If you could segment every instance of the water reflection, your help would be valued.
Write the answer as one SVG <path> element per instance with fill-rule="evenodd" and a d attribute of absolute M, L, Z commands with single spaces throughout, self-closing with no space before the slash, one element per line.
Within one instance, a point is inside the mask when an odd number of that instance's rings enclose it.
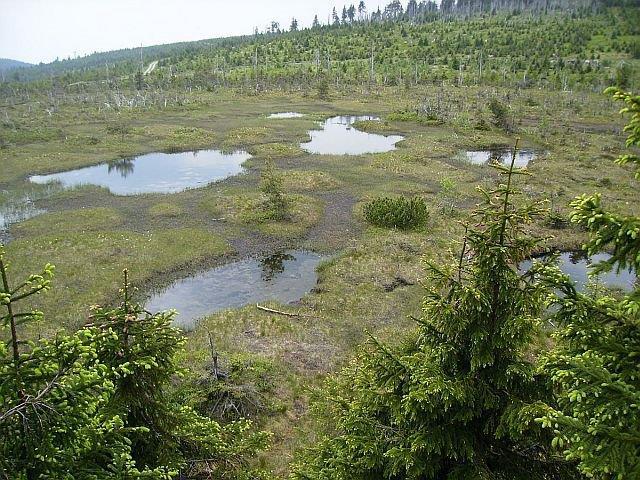
<path fill-rule="evenodd" d="M 0 190 L 0 234 L 8 229 L 11 224 L 14 224 L 33 217 L 45 212 L 44 209 L 36 207 L 35 202 L 52 195 L 61 188 L 56 185 L 35 185 L 27 183 L 23 185 L 18 185 L 9 190 Z"/>
<path fill-rule="evenodd" d="M 10 225 L 22 221 L 45 212 L 44 210 L 36 208 L 32 199 L 27 196 L 25 196 L 19 199 L 1 203 L 0 206 L 0 231 L 7 230 Z"/>
<path fill-rule="evenodd" d="M 170 153 L 153 153 L 131 158 L 114 161 L 99 165 L 48 175 L 37 175 L 30 178 L 31 182 L 39 184 L 57 183 L 66 188 L 88 184 L 106 187 L 115 195 L 132 195 L 148 193 L 174 193 L 201 186 L 239 174 L 243 171 L 242 163 L 251 157 L 248 153 L 241 151 L 230 153 L 224 153 L 218 150 L 203 150 L 201 151 Z"/>
<path fill-rule="evenodd" d="M 357 155 L 369 153 L 378 153 L 394 150 L 397 143 L 405 138 L 397 135 L 388 136 L 363 132 L 353 127 L 354 123 L 358 121 L 378 121 L 378 117 L 368 116 L 340 116 L 327 119 L 324 123 L 322 130 L 309 130 L 311 141 L 301 144 L 301 148 L 310 153 L 340 155 Z"/>
<path fill-rule="evenodd" d="M 154 294 L 146 304 L 147 310 L 154 311 L 176 309 L 179 313 L 176 319 L 176 325 L 186 329 L 192 329 L 200 318 L 225 309 L 241 307 L 248 304 L 272 300 L 287 303 L 299 300 L 317 284 L 316 267 L 324 257 L 313 252 L 293 250 L 280 252 L 258 259 L 246 259 L 215 268 L 185 279 L 179 280 L 161 292 Z"/>
<path fill-rule="evenodd" d="M 299 118 L 304 117 L 304 114 L 303 114 L 296 112 L 283 112 L 279 113 L 274 113 L 269 115 L 268 118 L 277 119 Z"/>
<path fill-rule="evenodd" d="M 513 149 L 503 148 L 487 150 L 469 151 L 464 152 L 464 156 L 467 161 L 473 164 L 480 165 L 499 164 L 510 165 L 512 159 Z M 514 165 L 521 168 L 527 166 L 537 156 L 537 152 L 530 150 L 518 150 L 516 156 Z"/>
<path fill-rule="evenodd" d="M 285 252 L 277 252 L 273 254 L 265 257 L 261 261 L 262 271 L 261 278 L 266 282 L 273 280 L 277 275 L 284 272 L 285 268 L 285 262 L 290 261 L 294 261 L 295 257 L 289 253 Z"/>
<path fill-rule="evenodd" d="M 605 253 L 601 253 L 588 257 L 584 251 L 576 251 L 574 252 L 564 252 L 559 255 L 558 262 L 558 266 L 563 272 L 571 277 L 579 291 L 584 291 L 589 283 L 597 283 L 612 289 L 618 289 L 628 292 L 632 291 L 637 280 L 634 274 L 628 271 L 622 271 L 618 273 L 614 271 L 603 273 L 595 277 L 589 277 L 589 266 L 610 259 L 611 255 Z M 532 266 L 532 260 L 527 260 L 520 265 L 520 269 L 526 271 Z M 541 259 L 545 259 L 544 255 Z"/>
<path fill-rule="evenodd" d="M 125 158 L 121 159 L 108 162 L 107 166 L 109 174 L 113 172 L 119 172 L 122 178 L 126 178 L 134 172 L 135 164 L 134 159 Z"/>

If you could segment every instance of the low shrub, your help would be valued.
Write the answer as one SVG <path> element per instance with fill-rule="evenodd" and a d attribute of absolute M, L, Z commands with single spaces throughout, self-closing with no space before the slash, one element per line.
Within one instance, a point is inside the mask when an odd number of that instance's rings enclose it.
<path fill-rule="evenodd" d="M 488 105 L 488 107 L 493 116 L 494 122 L 495 125 L 507 131 L 511 131 L 511 126 L 509 120 L 509 110 L 507 106 L 502 102 L 496 98 L 492 98 Z"/>
<path fill-rule="evenodd" d="M 444 123 L 444 120 L 434 112 L 421 112 L 418 110 L 401 110 L 390 113 L 386 118 L 390 121 L 414 122 L 426 125 L 440 125 Z"/>
<path fill-rule="evenodd" d="M 364 207 L 364 215 L 367 221 L 372 224 L 380 227 L 391 228 L 397 228 L 403 230 L 407 230 L 421 227 L 425 224 L 428 218 L 428 212 L 426 204 L 424 200 L 418 197 L 408 199 L 404 197 L 391 198 L 389 197 L 381 197 L 368 202 Z"/>
<path fill-rule="evenodd" d="M 567 216 L 558 211 L 552 211 L 546 216 L 544 224 L 548 227 L 557 230 L 565 229 L 570 226 L 570 222 Z"/>
<path fill-rule="evenodd" d="M 284 181 L 283 176 L 276 171 L 271 162 L 267 162 L 266 166 L 261 175 L 261 184 L 260 188 L 265 198 L 262 207 L 265 219 L 279 221 L 285 220 L 289 219 L 290 215 L 289 209 L 290 201 L 284 190 Z"/>
<path fill-rule="evenodd" d="M 250 356 L 246 354 L 235 354 L 221 360 L 220 365 L 215 367 L 208 376 L 195 378 L 178 393 L 189 397 L 196 410 L 205 415 L 225 424 L 243 419 L 256 419 L 262 415 L 266 416 L 274 413 L 284 407 L 273 397 L 276 386 L 276 372 L 273 364 L 269 361 L 256 356 Z"/>
<path fill-rule="evenodd" d="M 327 79 L 326 78 L 322 78 L 316 85 L 317 95 L 319 99 L 328 99 L 329 97 L 329 83 Z"/>

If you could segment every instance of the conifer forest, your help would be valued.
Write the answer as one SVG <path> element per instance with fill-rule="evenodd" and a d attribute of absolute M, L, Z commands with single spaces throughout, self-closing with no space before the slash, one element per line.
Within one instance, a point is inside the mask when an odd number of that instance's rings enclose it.
<path fill-rule="evenodd" d="M 289 16 L 286 22 L 269 18 L 233 37 L 210 31 L 210 38 L 67 56 L 34 64 L 0 58 L 0 479 L 333 480 L 640 480 L 640 3 L 636 0 L 396 0 L 381 5 L 365 0 Z M 240 21 L 253 0 L 222 7 Z M 9 0 L 0 9 L 8 11 L 20 2 Z"/>

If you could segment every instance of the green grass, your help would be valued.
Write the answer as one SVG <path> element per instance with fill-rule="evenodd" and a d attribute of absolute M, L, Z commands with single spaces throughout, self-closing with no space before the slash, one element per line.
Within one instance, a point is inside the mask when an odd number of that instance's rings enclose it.
<path fill-rule="evenodd" d="M 306 192 L 328 191 L 336 189 L 344 185 L 330 175 L 322 171 L 316 170 L 307 170 L 303 171 L 293 170 L 286 170 L 284 174 L 283 182 L 285 191 Z"/>
<path fill-rule="evenodd" d="M 119 212 L 112 208 L 90 208 L 67 211 L 55 212 L 50 214 L 33 218 L 17 224 L 13 229 L 13 233 L 21 237 L 30 238 L 49 235 L 62 226 L 64 230 L 57 232 L 61 234 L 72 233 L 98 232 L 105 231 L 105 227 L 115 230 L 122 226 L 123 219 Z"/>
<path fill-rule="evenodd" d="M 577 194 L 602 191 L 605 202 L 627 211 L 639 204 L 640 195 L 625 169 L 611 163 L 623 147 L 624 139 L 619 133 L 622 122 L 612 101 L 600 94 L 561 92 L 553 95 L 536 89 L 514 92 L 476 87 L 453 88 L 441 99 L 449 114 L 445 124 L 433 125 L 411 119 L 389 120 L 388 114 L 435 102 L 442 92 L 429 87 L 407 90 L 403 87 L 332 93 L 331 103 L 296 93 L 269 93 L 248 97 L 229 90 L 192 93 L 189 104 L 179 107 L 124 110 L 117 114 L 64 101 L 53 115 L 18 105 L 9 113 L 31 128 L 48 134 L 15 138 L 16 143 L 0 150 L 0 190 L 43 193 L 24 181 L 28 175 L 96 164 L 111 159 L 171 148 L 186 150 L 198 148 L 247 149 L 254 157 L 246 163 L 248 173 L 203 187 L 171 195 L 114 196 L 104 189 L 89 187 L 53 192 L 35 204 L 49 212 L 12 227 L 7 251 L 15 275 L 34 272 L 49 261 L 58 267 L 53 291 L 38 298 L 37 304 L 47 315 L 39 333 L 46 335 L 59 328 L 75 328 L 87 319 L 89 305 L 115 301 L 124 267 L 128 268 L 141 298 L 157 287 L 238 254 L 244 256 L 275 248 L 314 248 L 333 256 L 319 268 L 319 285 L 297 305 L 270 305 L 277 309 L 302 313 L 306 316 L 294 318 L 260 312 L 253 305 L 209 316 L 190 336 L 185 362 L 196 377 L 204 369 L 209 353 L 207 329 L 213 333 L 223 361 L 239 353 L 270 362 L 279 376 L 278 387 L 270 394 L 281 407 L 258 421 L 275 432 L 273 449 L 262 460 L 283 474 L 294 449 L 313 439 L 313 429 L 306 415 L 310 389 L 347 360 L 367 329 L 384 338 L 395 338 L 412 324 L 406 317 L 420 310 L 423 255 L 438 260 L 459 248 L 461 221 L 480 198 L 475 186 L 493 184 L 497 175 L 489 168 L 471 165 L 455 158 L 462 150 L 513 144 L 517 135 L 525 146 L 547 152 L 529 168 L 534 175 L 519 185 L 530 199 L 549 198 L 555 211 L 566 215 L 568 202 Z M 318 119 L 339 114 L 377 114 L 386 120 L 358 125 L 367 130 L 406 136 L 395 151 L 376 155 L 344 156 L 307 154 L 298 147 Z M 431 217 L 420 232 L 402 232 L 366 226 L 362 219 L 362 206 L 374 197 L 419 195 L 427 202 Z M 285 191 L 292 200 L 292 219 L 275 223 L 261 218 L 260 172 L 268 159 L 283 176 Z M 518 132 L 510 136 L 494 127 L 486 131 L 473 128 L 481 118 L 490 119 L 486 98 L 496 94 L 505 99 L 508 92 Z M 584 233 L 571 227 L 554 230 L 541 221 L 532 228 L 535 233 L 555 236 L 548 245 L 573 248 L 585 240 Z M 443 179 L 456 184 L 453 212 L 441 209 Z M 266 114 L 280 111 L 299 111 L 309 115 L 300 119 L 272 120 Z M 125 137 L 107 132 L 106 126 L 119 121 L 131 126 Z M 396 287 L 398 277 L 413 285 Z"/>
<path fill-rule="evenodd" d="M 304 154 L 304 152 L 297 144 L 275 143 L 267 143 L 255 145 L 249 150 L 252 154 L 265 159 L 270 160 L 281 158 L 290 158 L 299 156 Z"/>
<path fill-rule="evenodd" d="M 428 212 L 426 204 L 422 198 L 418 197 L 414 197 L 409 199 L 404 197 L 379 197 L 365 204 L 363 211 L 366 220 L 373 225 L 385 228 L 398 228 L 402 230 L 407 230 L 422 228 L 428 219 Z"/>
<path fill-rule="evenodd" d="M 212 217 L 224 220 L 226 224 L 232 224 L 243 227 L 251 227 L 264 234 L 287 238 L 299 236 L 303 234 L 312 226 L 319 221 L 322 214 L 323 207 L 320 201 L 312 197 L 299 194 L 286 195 L 290 203 L 288 211 L 289 218 L 279 221 L 275 221 L 269 218 L 263 206 L 266 199 L 260 192 L 235 192 L 231 195 L 228 190 L 224 195 L 216 194 L 205 196 L 200 205 L 200 209 Z"/>
<path fill-rule="evenodd" d="M 197 261 L 220 256 L 230 251 L 229 247 L 220 237 L 202 229 L 185 228 L 169 229 L 157 232 L 137 233 L 116 229 L 97 229 L 93 218 L 80 227 L 82 218 L 72 218 L 73 230 L 62 229 L 54 232 L 37 234 L 44 226 L 34 224 L 47 222 L 49 215 L 31 220 L 26 224 L 32 233 L 27 237 L 16 240 L 7 245 L 7 255 L 12 265 L 12 275 L 18 278 L 37 271 L 48 262 L 56 265 L 56 276 L 54 282 L 54 292 L 39 296 L 34 306 L 46 312 L 47 323 L 42 326 L 42 332 L 50 332 L 58 327 L 77 328 L 87 320 L 90 305 L 114 301 L 122 281 L 122 269 L 128 268 L 132 284 L 146 289 L 163 275 Z M 109 211 L 97 215 L 110 215 Z"/>
<path fill-rule="evenodd" d="M 156 204 L 149 208 L 149 214 L 153 217 L 168 217 L 173 218 L 182 216 L 185 212 L 184 208 L 179 205 L 173 203 L 167 202 L 162 202 Z"/>

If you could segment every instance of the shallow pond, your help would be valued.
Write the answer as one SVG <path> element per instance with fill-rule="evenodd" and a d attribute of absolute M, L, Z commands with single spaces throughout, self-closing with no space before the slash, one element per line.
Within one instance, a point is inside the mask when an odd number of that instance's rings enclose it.
<path fill-rule="evenodd" d="M 612 271 L 602 274 L 597 277 L 590 279 L 588 275 L 589 270 L 587 266 L 609 259 L 611 255 L 604 253 L 597 254 L 587 258 L 580 252 L 562 252 L 558 259 L 558 265 L 562 271 L 570 276 L 575 283 L 578 290 L 584 291 L 587 285 L 591 280 L 610 288 L 620 289 L 627 292 L 632 291 L 636 280 L 635 275 L 627 271 L 623 271 L 619 273 Z M 529 260 L 524 262 L 520 265 L 521 270 L 527 271 L 532 266 L 532 261 Z"/>
<path fill-rule="evenodd" d="M 38 215 L 46 211 L 35 207 L 31 198 L 25 196 L 15 202 L 10 202 L 0 205 L 0 231 L 6 230 L 10 225 Z"/>
<path fill-rule="evenodd" d="M 493 163 L 500 163 L 509 166 L 512 159 L 513 149 L 503 148 L 499 149 L 472 151 L 463 152 L 463 158 L 470 163 L 478 165 L 485 165 Z M 537 152 L 530 150 L 518 150 L 516 155 L 515 166 L 520 168 L 525 167 L 537 156 Z"/>
<path fill-rule="evenodd" d="M 242 163 L 252 157 L 245 152 L 224 153 L 218 150 L 202 150 L 198 151 L 175 153 L 152 153 L 128 159 L 122 159 L 94 166 L 48 175 L 38 175 L 30 177 L 31 182 L 43 184 L 56 182 L 66 188 L 82 185 L 96 185 L 106 187 L 114 194 L 123 196 L 150 193 L 174 193 L 198 187 L 236 175 L 243 171 Z"/>
<path fill-rule="evenodd" d="M 304 117 L 304 114 L 303 114 L 296 112 L 282 112 L 278 113 L 274 113 L 269 115 L 268 118 L 277 119 L 299 118 Z"/>
<path fill-rule="evenodd" d="M 311 141 L 300 144 L 302 149 L 310 153 L 319 154 L 346 155 L 357 155 L 369 153 L 378 153 L 394 150 L 396 144 L 405 138 L 397 135 L 388 136 L 363 132 L 356 129 L 353 124 L 358 121 L 380 120 L 376 117 L 370 116 L 339 116 L 327 119 L 324 123 L 322 130 L 310 130 Z"/>
<path fill-rule="evenodd" d="M 17 223 L 45 212 L 44 209 L 36 207 L 35 202 L 48 197 L 60 189 L 58 185 L 36 185 L 27 183 L 18 186 L 10 190 L 0 190 L 0 235 L 8 229 L 11 224 Z"/>
<path fill-rule="evenodd" d="M 145 308 L 153 312 L 174 309 L 179 312 L 174 324 L 187 330 L 194 328 L 199 318 L 223 310 L 271 300 L 287 303 L 299 300 L 317 284 L 316 268 L 323 258 L 320 254 L 306 251 L 283 251 L 261 258 L 247 259 L 224 265 L 176 282 L 163 291 L 156 294 L 146 303 Z"/>

